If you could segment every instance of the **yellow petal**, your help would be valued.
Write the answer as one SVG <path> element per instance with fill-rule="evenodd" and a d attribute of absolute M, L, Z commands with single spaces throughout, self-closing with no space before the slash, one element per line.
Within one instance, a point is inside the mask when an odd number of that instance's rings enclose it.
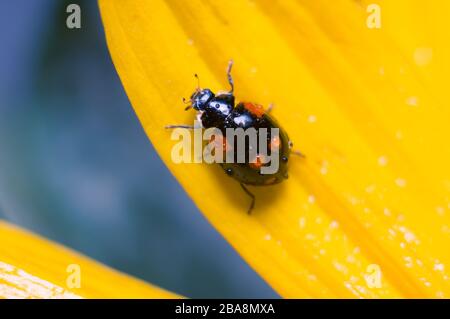
<path fill-rule="evenodd" d="M 90 259 L 73 252 L 68 249 L 52 243 L 8 224 L 0 221 L 0 238 L 1 242 L 0 249 L 0 298 L 177 298 L 177 296 L 162 289 L 150 285 L 102 265 Z"/>
<path fill-rule="evenodd" d="M 284 297 L 362 297 L 367 298 L 418 297 L 444 297 L 450 294 L 448 276 L 450 232 L 449 224 L 450 152 L 448 146 L 450 109 L 445 106 L 445 83 L 434 83 L 441 78 L 438 68 L 426 73 L 408 51 L 414 42 L 400 39 L 411 31 L 406 28 L 395 32 L 395 15 L 410 11 L 419 12 L 428 5 L 421 1 L 402 1 L 403 6 L 392 5 L 392 1 L 382 1 L 382 13 L 389 11 L 380 29 L 369 29 L 366 24 L 367 15 L 365 2 L 341 0 L 330 3 L 324 0 L 310 1 L 226 1 L 99 0 L 108 45 L 116 68 L 131 102 L 145 130 L 160 156 L 206 217 L 261 276 Z M 251 217 L 245 214 L 249 201 L 236 182 L 224 175 L 219 167 L 205 164 L 174 164 L 170 158 L 173 142 L 164 127 L 168 124 L 193 123 L 193 113 L 184 112 L 180 97 L 188 97 L 196 85 L 192 74 L 199 73 L 202 86 L 215 90 L 226 89 L 225 66 L 230 57 L 235 60 L 234 75 L 237 99 L 276 104 L 274 114 L 288 132 L 296 147 L 306 154 L 306 159 L 291 157 L 290 179 L 279 186 L 252 188 L 257 197 L 256 209 Z M 440 38 L 425 44 L 447 52 L 446 32 L 440 31 Z M 369 285 L 371 270 L 381 269 L 381 288 Z M 437 21 L 428 20 L 434 27 L 444 26 L 445 16 L 433 6 Z M 428 60 L 426 50 L 416 54 L 416 59 Z"/>

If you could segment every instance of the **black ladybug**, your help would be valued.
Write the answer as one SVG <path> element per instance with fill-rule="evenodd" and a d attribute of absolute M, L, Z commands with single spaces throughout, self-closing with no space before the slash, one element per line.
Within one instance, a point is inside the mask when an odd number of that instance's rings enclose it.
<path fill-rule="evenodd" d="M 279 166 L 277 172 L 272 174 L 261 174 L 261 167 L 268 164 L 259 158 L 263 154 L 257 153 L 255 158 L 249 158 L 250 151 L 245 153 L 246 158 L 244 163 L 239 163 L 235 161 L 232 163 L 220 163 L 226 174 L 232 177 L 238 181 L 243 189 L 251 198 L 251 204 L 248 210 L 249 215 L 255 206 L 255 196 L 247 189 L 246 185 L 261 186 L 273 185 L 281 182 L 288 178 L 288 164 L 289 158 L 293 144 L 289 139 L 287 133 L 280 126 L 270 113 L 272 107 L 270 106 L 266 111 L 262 106 L 255 103 L 247 102 L 241 102 L 235 105 L 234 89 L 234 85 L 231 73 L 233 62 L 230 60 L 227 71 L 228 81 L 231 87 L 231 91 L 216 95 L 208 88 L 203 89 L 197 88 L 190 98 L 190 104 L 185 110 L 192 108 L 198 112 L 198 116 L 203 128 L 219 128 L 222 132 L 223 136 L 226 136 L 226 128 L 255 128 L 258 133 L 260 128 L 266 128 L 269 133 L 272 128 L 278 128 L 279 134 L 273 137 L 269 134 L 267 137 L 267 149 L 271 151 L 276 151 L 279 157 Z M 194 126 L 184 125 L 170 125 L 165 128 L 185 128 L 194 129 Z M 303 156 L 298 152 L 292 152 L 296 154 Z M 230 151 L 225 147 L 224 152 Z"/>

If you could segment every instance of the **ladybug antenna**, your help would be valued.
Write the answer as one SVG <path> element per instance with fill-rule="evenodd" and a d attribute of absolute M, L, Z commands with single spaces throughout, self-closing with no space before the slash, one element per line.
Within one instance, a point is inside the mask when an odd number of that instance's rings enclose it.
<path fill-rule="evenodd" d="M 200 82 L 199 77 L 197 73 L 194 74 L 194 75 L 197 80 L 197 89 L 200 90 Z"/>
<path fill-rule="evenodd" d="M 233 64 L 233 60 L 231 59 L 228 64 L 227 71 L 228 82 L 229 82 L 231 89 L 229 92 L 231 94 L 233 93 L 234 89 L 234 84 L 233 79 L 231 75 L 231 71 Z"/>

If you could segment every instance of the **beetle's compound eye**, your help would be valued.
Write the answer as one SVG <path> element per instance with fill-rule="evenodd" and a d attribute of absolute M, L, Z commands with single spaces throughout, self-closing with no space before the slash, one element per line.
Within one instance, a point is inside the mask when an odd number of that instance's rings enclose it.
<path fill-rule="evenodd" d="M 208 89 L 205 89 L 194 92 L 192 95 L 191 98 L 192 107 L 197 110 L 204 110 L 204 109 L 210 100 L 214 97 L 214 93 L 210 90 Z"/>

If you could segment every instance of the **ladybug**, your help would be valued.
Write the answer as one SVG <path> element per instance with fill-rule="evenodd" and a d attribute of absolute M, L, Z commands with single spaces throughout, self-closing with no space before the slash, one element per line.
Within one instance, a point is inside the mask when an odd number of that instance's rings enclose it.
<path fill-rule="evenodd" d="M 286 132 L 278 123 L 270 113 L 272 109 L 272 104 L 266 111 L 261 105 L 251 102 L 240 102 L 235 105 L 234 84 L 231 74 L 231 69 L 234 62 L 230 60 L 227 70 L 227 74 L 228 82 L 231 88 L 229 92 L 215 94 L 208 88 L 201 89 L 199 85 L 188 101 L 182 100 L 186 103 L 189 103 L 185 110 L 192 108 L 197 111 L 197 117 L 203 129 L 218 128 L 226 137 L 226 128 L 242 128 L 242 129 L 255 128 L 259 138 L 259 129 L 264 128 L 270 133 L 272 128 L 277 128 L 279 133 L 273 137 L 269 134 L 267 136 L 267 149 L 272 151 L 276 150 L 279 157 L 279 166 L 277 171 L 272 174 L 261 174 L 261 167 L 268 164 L 260 158 L 263 154 L 257 153 L 255 158 L 249 158 L 250 152 L 246 151 L 244 164 L 236 161 L 229 163 L 225 162 L 220 164 L 226 174 L 238 181 L 245 192 L 251 199 L 251 203 L 248 210 L 249 215 L 255 206 L 255 198 L 254 194 L 250 192 L 247 186 L 265 186 L 277 184 L 282 182 L 288 178 L 288 164 L 291 153 L 302 156 L 304 155 L 292 150 L 293 144 L 290 140 Z M 194 129 L 194 126 L 186 125 L 169 125 L 165 128 L 181 128 Z M 224 152 L 228 152 L 225 139 L 224 144 Z M 238 154 L 234 153 L 235 159 Z M 198 81 L 198 77 L 196 73 L 195 76 Z"/>

